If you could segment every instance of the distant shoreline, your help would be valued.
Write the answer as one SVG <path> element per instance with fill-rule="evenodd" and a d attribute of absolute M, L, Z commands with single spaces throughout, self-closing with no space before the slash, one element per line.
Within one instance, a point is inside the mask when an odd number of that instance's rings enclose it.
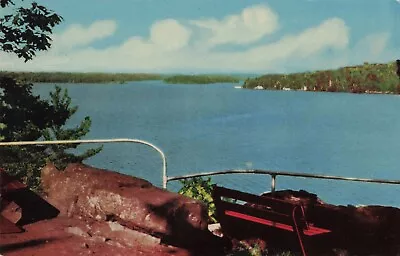
<path fill-rule="evenodd" d="M 244 83 L 243 88 L 247 89 L 270 90 L 287 90 L 325 92 L 342 92 L 364 94 L 400 94 L 400 80 L 396 73 L 397 66 L 395 62 L 381 64 L 373 64 L 365 63 L 361 65 L 341 68 L 333 70 L 325 70 L 310 72 L 287 74 L 270 74 L 255 78 L 247 79 Z"/>
<path fill-rule="evenodd" d="M 131 81 L 161 80 L 162 80 L 166 77 L 160 74 L 140 73 L 87 73 L 53 72 L 15 72 L 1 71 L 0 76 L 8 76 L 18 80 L 30 83 L 94 83 L 120 83 L 120 84 Z"/>
<path fill-rule="evenodd" d="M 324 92 L 328 93 L 333 91 L 327 91 L 319 90 L 321 91 L 313 90 L 294 89 L 282 89 L 270 88 L 258 89 L 241 87 L 242 89 L 255 90 L 274 91 L 284 91 L 309 92 Z M 334 93 L 344 93 L 363 94 L 373 94 L 392 95 L 399 95 L 400 93 L 400 92 L 396 93 L 397 92 L 383 91 L 385 92 L 379 91 L 368 91 L 360 92 L 342 91 L 334 91 Z"/>
<path fill-rule="evenodd" d="M 9 76 L 20 81 L 28 83 L 71 83 L 104 84 L 109 83 L 118 84 L 122 84 L 133 81 L 145 81 L 154 80 L 161 81 L 167 84 L 206 84 L 227 83 L 236 84 L 235 88 L 238 88 L 241 81 L 245 81 L 240 88 L 246 89 L 273 90 L 284 90 L 322 92 L 342 92 L 364 94 L 400 94 L 400 83 L 399 78 L 396 73 L 396 62 L 391 62 L 384 64 L 373 64 L 365 63 L 362 65 L 347 67 L 343 67 L 338 69 L 288 74 L 269 74 L 252 78 L 247 78 L 243 76 L 231 74 L 199 74 L 193 75 L 138 73 L 83 73 L 61 72 L 16 72 L 0 71 L 0 76 Z"/>
<path fill-rule="evenodd" d="M 239 83 L 239 82 L 244 79 L 236 76 L 222 75 L 207 75 L 203 74 L 205 75 L 180 75 L 170 76 L 163 79 L 164 82 L 170 84 L 205 84 L 224 83 Z"/>
<path fill-rule="evenodd" d="M 23 82 L 32 83 L 68 83 L 75 84 L 79 83 L 96 84 L 116 83 L 121 84 L 133 81 L 144 81 L 157 80 L 169 84 L 203 84 L 226 83 L 238 83 L 246 78 L 232 75 L 205 74 L 193 75 L 168 75 L 162 74 L 140 73 L 83 73 L 61 72 L 18 72 L 0 71 L 0 76 L 8 76 Z"/>

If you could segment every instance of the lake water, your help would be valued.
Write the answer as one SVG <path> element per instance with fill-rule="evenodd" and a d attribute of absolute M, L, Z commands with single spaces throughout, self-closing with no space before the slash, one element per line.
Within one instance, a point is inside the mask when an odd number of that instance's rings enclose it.
<path fill-rule="evenodd" d="M 392 95 L 359 95 L 340 93 L 319 93 L 291 91 L 265 91 L 234 89 L 235 84 L 195 85 L 168 85 L 156 80 L 123 84 L 94 85 L 76 84 L 60 85 L 68 89 L 74 104 L 79 105 L 79 111 L 69 124 L 74 125 L 86 115 L 91 116 L 93 122 L 90 134 L 85 138 L 133 138 L 146 140 L 159 146 L 166 153 L 168 164 L 168 174 L 173 175 L 232 169 L 253 169 L 278 170 L 368 178 L 400 179 L 400 97 Z M 336 204 L 375 204 L 400 206 L 400 185 L 387 185 L 281 177 L 277 177 L 277 189 L 303 189 L 317 194 L 325 201 Z M 161 186 L 161 161 L 159 155 L 145 145 L 128 144 L 106 144 L 100 154 L 88 160 L 89 164 L 144 178 L 156 185 Z M 226 186 L 260 194 L 270 188 L 270 177 L 266 175 L 223 175 L 212 179 Z M 45 96 L 54 86 L 39 83 L 34 90 Z M 175 189 L 179 188 L 179 182 L 170 182 L 167 187 Z"/>

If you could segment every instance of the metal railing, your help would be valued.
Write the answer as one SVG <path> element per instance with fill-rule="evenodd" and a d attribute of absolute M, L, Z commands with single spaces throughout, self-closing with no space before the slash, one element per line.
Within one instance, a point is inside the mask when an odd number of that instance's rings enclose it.
<path fill-rule="evenodd" d="M 189 178 L 231 174 L 254 174 L 271 175 L 271 192 L 276 191 L 276 182 L 277 176 L 281 176 L 296 177 L 317 179 L 336 180 L 370 183 L 371 183 L 400 185 L 400 180 L 374 179 L 364 178 L 360 178 L 337 176 L 317 174 L 299 173 L 284 171 L 260 170 L 230 170 L 209 172 L 205 172 L 176 176 L 167 176 L 167 162 L 166 157 L 162 150 L 158 147 L 149 142 L 142 140 L 126 138 L 116 138 L 112 139 L 98 139 L 76 140 L 39 141 L 30 141 L 8 142 L 0 142 L 0 146 L 15 146 L 38 145 L 72 144 L 116 143 L 137 143 L 149 146 L 155 150 L 160 154 L 162 161 L 162 186 L 165 190 L 169 181 L 188 179 Z"/>
<path fill-rule="evenodd" d="M 284 171 L 278 171 L 256 170 L 228 170 L 224 171 L 206 172 L 184 175 L 167 177 L 163 178 L 167 180 L 167 182 L 177 180 L 181 180 L 191 178 L 199 177 L 220 175 L 231 174 L 254 174 L 271 175 L 271 192 L 275 192 L 276 186 L 276 180 L 277 176 L 281 176 L 296 177 L 318 179 L 337 180 L 348 181 L 369 183 L 390 184 L 400 185 L 400 180 L 373 179 L 365 178 L 358 178 L 338 176 L 326 175 L 319 174 L 299 173 L 290 172 Z"/>
<path fill-rule="evenodd" d="M 165 189 L 167 185 L 167 163 L 165 155 L 161 149 L 154 145 L 149 142 L 143 140 L 124 138 L 116 138 L 114 139 L 99 139 L 77 140 L 68 140 L 46 141 L 29 141 L 7 142 L 0 142 L 0 146 L 15 146 L 38 145 L 44 145 L 67 144 L 82 144 L 105 143 L 137 143 L 149 146 L 155 150 L 160 154 L 162 161 L 162 184 Z"/>

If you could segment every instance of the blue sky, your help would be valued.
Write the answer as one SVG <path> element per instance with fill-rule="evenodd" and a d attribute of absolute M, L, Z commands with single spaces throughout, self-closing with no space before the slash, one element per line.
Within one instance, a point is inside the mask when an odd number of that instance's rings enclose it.
<path fill-rule="evenodd" d="M 91 0 L 80 1 L 41 0 L 40 3 L 56 11 L 64 17 L 64 22 L 55 29 L 53 46 L 51 50 L 40 54 L 32 61 L 26 64 L 12 55 L 1 53 L 0 69 L 4 70 L 106 72 L 177 72 L 190 73 L 219 72 L 272 73 L 293 72 L 331 68 L 368 62 L 388 62 L 400 57 L 400 3 L 395 0 L 272 0 L 268 1 L 238 0 Z"/>

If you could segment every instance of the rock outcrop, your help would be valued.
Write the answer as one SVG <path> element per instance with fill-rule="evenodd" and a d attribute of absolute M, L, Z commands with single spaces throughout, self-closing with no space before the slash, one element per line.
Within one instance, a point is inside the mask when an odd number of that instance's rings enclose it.
<path fill-rule="evenodd" d="M 63 171 L 59 171 L 52 165 L 47 165 L 42 171 L 42 185 L 48 201 L 60 210 L 60 214 L 68 217 L 77 216 L 91 218 L 102 221 L 115 221 L 131 229 L 144 232 L 160 238 L 166 242 L 183 246 L 195 246 L 214 238 L 207 228 L 208 224 L 207 210 L 204 204 L 196 200 L 155 187 L 148 181 L 119 173 L 79 164 L 71 164 Z"/>

